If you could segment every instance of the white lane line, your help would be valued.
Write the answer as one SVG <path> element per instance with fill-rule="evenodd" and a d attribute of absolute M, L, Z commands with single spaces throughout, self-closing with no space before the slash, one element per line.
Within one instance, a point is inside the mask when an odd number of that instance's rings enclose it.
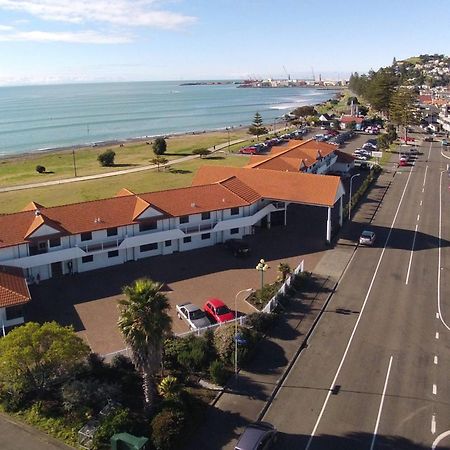
<path fill-rule="evenodd" d="M 424 187 L 422 190 L 422 193 L 424 193 Z"/>
<path fill-rule="evenodd" d="M 439 313 L 436 313 L 436 318 L 439 319 L 440 317 Z"/>
<path fill-rule="evenodd" d="M 434 364 L 437 365 L 438 363 L 438 357 L 436 354 L 434 357 Z"/>
<path fill-rule="evenodd" d="M 432 434 L 435 434 L 436 432 L 436 419 L 435 415 L 432 415 L 431 426 L 431 430 Z"/>
<path fill-rule="evenodd" d="M 442 433 L 436 438 L 432 445 L 431 449 L 434 450 L 435 450 L 438 444 L 444 439 L 448 436 L 450 435 L 450 430 Z"/>
<path fill-rule="evenodd" d="M 421 220 L 420 219 L 420 214 L 418 214 L 417 217 L 417 221 Z"/>
<path fill-rule="evenodd" d="M 436 395 L 437 393 L 437 385 L 435 384 L 433 384 L 433 390 L 432 388 L 433 395 Z"/>
<path fill-rule="evenodd" d="M 344 363 L 355 334 L 360 322 L 374 283 L 380 266 L 395 223 L 409 183 L 412 171 L 409 171 L 408 178 L 399 201 L 397 209 L 392 222 L 383 248 L 376 267 L 370 284 L 355 324 L 341 360 L 331 384 L 324 402 L 309 439 L 305 448 L 305 450 L 309 450 L 325 410 L 333 389 Z"/>
<path fill-rule="evenodd" d="M 443 173 L 442 170 L 440 174 L 439 197 L 439 221 L 438 244 L 438 266 L 437 271 L 438 269 L 437 282 L 437 295 L 438 311 L 441 321 L 446 328 L 450 331 L 450 327 L 447 324 L 443 318 L 441 308 L 440 294 L 441 280 L 441 252 L 442 230 L 442 177 Z"/>
<path fill-rule="evenodd" d="M 408 285 L 411 267 L 414 251 L 416 238 L 417 234 L 418 226 L 416 223 L 415 230 L 410 255 L 409 262 L 406 279 L 405 284 Z"/>
<path fill-rule="evenodd" d="M 431 152 L 432 146 L 432 142 L 430 142 L 429 152 L 428 155 L 427 159 L 428 159 L 429 161 Z"/>
<path fill-rule="evenodd" d="M 425 186 L 427 174 L 428 169 L 428 165 L 427 164 L 425 171 L 423 183 L 423 187 Z"/>
<path fill-rule="evenodd" d="M 435 337 L 437 339 L 439 339 L 439 332 L 436 332 Z"/>
<path fill-rule="evenodd" d="M 370 450 L 373 450 L 375 443 L 376 439 L 382 411 L 383 406 L 386 392 L 390 373 L 392 363 L 393 359 L 393 356 L 391 355 L 389 363 L 386 377 L 383 390 L 381 399 L 377 418 L 373 435 L 371 443 Z"/>
<path fill-rule="evenodd" d="M 421 207 L 423 203 L 423 202 L 421 199 L 420 204 Z"/>

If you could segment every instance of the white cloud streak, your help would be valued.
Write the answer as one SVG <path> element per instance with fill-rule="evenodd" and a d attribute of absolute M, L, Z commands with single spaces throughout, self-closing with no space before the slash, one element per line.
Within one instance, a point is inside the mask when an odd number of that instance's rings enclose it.
<path fill-rule="evenodd" d="M 22 41 L 43 42 L 60 42 L 69 43 L 92 44 L 121 44 L 131 42 L 132 40 L 129 36 L 115 35 L 109 35 L 92 31 L 70 32 L 23 31 L 4 32 L 0 26 L 0 42 Z"/>
<path fill-rule="evenodd" d="M 44 20 L 80 24 L 92 22 L 97 22 L 129 27 L 153 27 L 165 29 L 178 29 L 194 23 L 197 18 L 161 9 L 155 9 L 156 0 L 0 0 L 0 9 L 23 12 Z"/>

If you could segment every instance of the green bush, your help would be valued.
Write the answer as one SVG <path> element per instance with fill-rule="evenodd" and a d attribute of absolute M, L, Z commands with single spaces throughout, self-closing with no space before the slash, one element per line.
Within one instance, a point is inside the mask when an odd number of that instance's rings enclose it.
<path fill-rule="evenodd" d="M 211 152 L 210 150 L 203 148 L 199 149 L 196 149 L 192 151 L 193 154 L 198 155 L 202 158 L 209 155 Z"/>
<path fill-rule="evenodd" d="M 152 435 L 152 442 L 157 450 L 172 450 L 176 448 L 181 444 L 185 425 L 185 416 L 183 411 L 178 409 L 165 409 L 154 417 L 151 423 Z"/>
<path fill-rule="evenodd" d="M 250 327 L 257 331 L 262 333 L 266 333 L 273 324 L 275 319 L 276 319 L 276 315 L 272 313 L 255 312 L 250 314 L 246 316 L 246 326 Z"/>
<path fill-rule="evenodd" d="M 214 343 L 217 354 L 222 361 L 226 364 L 234 364 L 235 342 L 235 327 L 232 325 L 225 325 L 220 327 L 215 330 Z M 238 363 L 240 364 L 246 361 L 253 351 L 259 336 L 256 331 L 244 326 L 238 326 L 238 335 L 240 335 L 242 341 L 247 343 L 238 345 Z"/>
<path fill-rule="evenodd" d="M 166 152 L 167 148 L 166 140 L 162 137 L 157 137 L 154 141 L 152 145 L 153 150 L 154 154 L 158 156 L 162 155 Z"/>
<path fill-rule="evenodd" d="M 94 435 L 94 450 L 110 449 L 110 439 L 115 434 L 124 432 L 128 432 L 132 429 L 133 423 L 129 409 L 121 408 L 113 411 L 102 420 Z"/>
<path fill-rule="evenodd" d="M 259 289 L 250 296 L 248 300 L 256 306 L 257 308 L 262 309 L 273 297 L 277 293 L 280 288 L 282 284 L 280 281 L 278 281 L 272 284 L 265 284 L 262 289 Z"/>
<path fill-rule="evenodd" d="M 113 150 L 109 149 L 104 152 L 98 155 L 97 159 L 103 167 L 112 166 L 114 165 L 115 153 Z"/>
<path fill-rule="evenodd" d="M 45 167 L 41 165 L 37 165 L 36 168 L 36 172 L 40 173 L 44 173 L 46 172 L 46 168 Z"/>
<path fill-rule="evenodd" d="M 220 386 L 224 386 L 226 383 L 228 379 L 230 374 L 229 372 L 221 360 L 215 360 L 210 364 L 209 371 L 209 372 L 212 382 Z"/>

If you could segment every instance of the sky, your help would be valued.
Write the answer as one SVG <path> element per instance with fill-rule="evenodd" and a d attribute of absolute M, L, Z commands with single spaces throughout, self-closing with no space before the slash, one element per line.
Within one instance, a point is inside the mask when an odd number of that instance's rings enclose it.
<path fill-rule="evenodd" d="M 391 64 L 394 56 L 399 60 L 421 54 L 450 54 L 450 0 L 433 0 L 432 7 L 420 0 L 378 0 L 374 2 L 323 0 L 285 0 L 281 2 L 265 0 L 0 0 L 0 85 L 113 81 L 133 81 L 274 78 L 310 78 L 322 75 L 322 79 L 343 79 L 355 71 L 362 73 Z"/>

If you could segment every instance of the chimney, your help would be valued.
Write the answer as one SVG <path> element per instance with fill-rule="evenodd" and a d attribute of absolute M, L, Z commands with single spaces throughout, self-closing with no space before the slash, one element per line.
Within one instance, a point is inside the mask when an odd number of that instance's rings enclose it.
<path fill-rule="evenodd" d="M 34 213 L 35 216 L 37 217 L 41 215 L 41 213 L 39 209 L 36 209 Z"/>

